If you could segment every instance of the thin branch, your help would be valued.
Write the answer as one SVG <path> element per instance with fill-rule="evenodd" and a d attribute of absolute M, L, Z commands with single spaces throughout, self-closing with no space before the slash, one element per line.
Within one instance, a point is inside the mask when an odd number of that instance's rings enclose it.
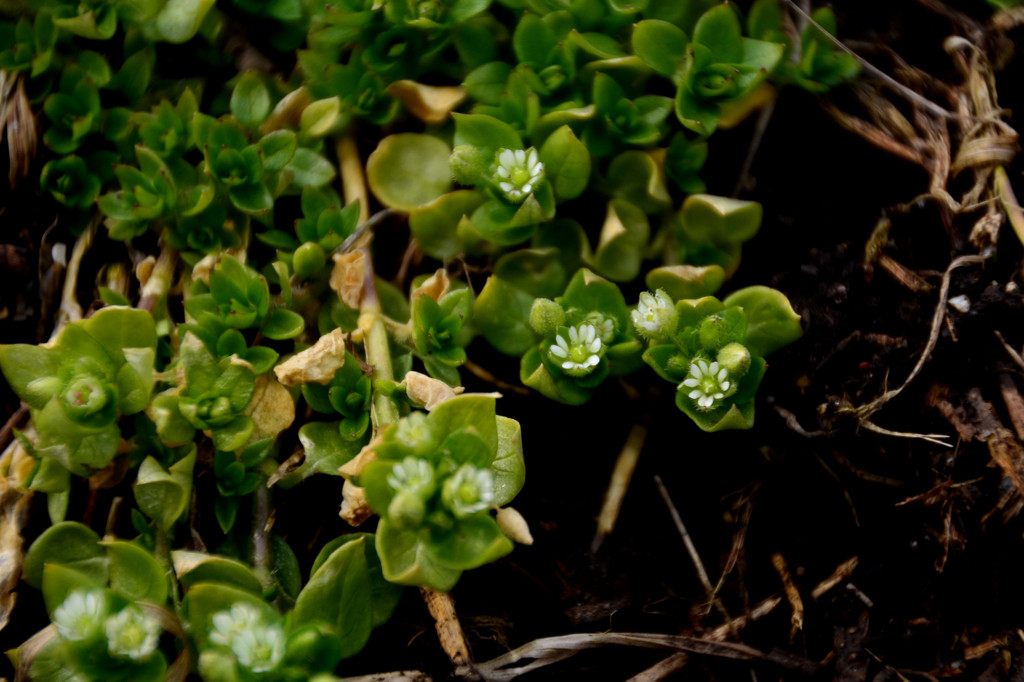
<path fill-rule="evenodd" d="M 591 545 L 591 552 L 597 552 L 606 537 L 611 534 L 614 528 L 646 438 L 647 429 L 639 424 L 634 424 L 618 456 L 604 499 L 598 519 L 596 533 Z"/>

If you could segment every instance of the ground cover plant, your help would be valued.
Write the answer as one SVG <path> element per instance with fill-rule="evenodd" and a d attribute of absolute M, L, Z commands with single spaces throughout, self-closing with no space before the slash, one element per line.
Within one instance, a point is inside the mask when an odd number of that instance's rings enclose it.
<path fill-rule="evenodd" d="M 1019 266 L 1024 219 L 1013 193 L 1017 139 L 1006 107 L 1021 10 L 1012 6 L 959 8 L 922 0 L 903 18 L 870 3 L 833 9 L 783 1 L 453 0 L 42 2 L 4 3 L 0 56 L 8 182 L 3 192 L 6 267 L 0 366 L 6 379 L 0 620 L 12 677 L 29 679 L 244 680 L 487 678 L 728 679 L 751 675 L 847 679 L 1016 675 L 1020 665 L 1018 568 L 1023 409 L 1019 394 Z M 983 619 L 968 603 L 1002 605 Z"/>

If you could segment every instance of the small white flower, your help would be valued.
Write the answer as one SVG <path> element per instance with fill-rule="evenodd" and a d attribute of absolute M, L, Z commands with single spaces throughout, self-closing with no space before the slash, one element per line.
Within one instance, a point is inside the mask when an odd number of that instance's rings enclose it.
<path fill-rule="evenodd" d="M 231 648 L 234 640 L 239 633 L 262 627 L 263 621 L 261 613 L 254 606 L 244 603 L 236 603 L 231 606 L 230 610 L 220 611 L 212 616 L 213 629 L 210 634 L 209 638 L 211 642 L 217 645 Z"/>
<path fill-rule="evenodd" d="M 106 619 L 105 630 L 108 642 L 108 650 L 113 656 L 127 658 L 137 661 L 148 659 L 156 650 L 162 627 L 157 620 L 144 612 L 137 606 L 131 605 Z"/>
<path fill-rule="evenodd" d="M 697 402 L 698 409 L 709 410 L 719 401 L 723 399 L 733 386 L 734 382 L 730 380 L 728 370 L 721 367 L 717 361 L 709 363 L 702 359 L 698 359 L 691 363 L 688 376 L 679 386 L 680 391 L 689 389 L 688 397 Z"/>
<path fill-rule="evenodd" d="M 568 329 L 568 341 L 561 334 L 557 334 L 555 339 L 556 343 L 549 346 L 548 352 L 552 360 L 558 364 L 564 372 L 572 376 L 584 376 L 591 373 L 601 360 L 600 355 L 604 345 L 593 324 L 584 323 Z"/>
<path fill-rule="evenodd" d="M 676 317 L 676 311 L 672 300 L 666 295 L 664 291 L 659 289 L 653 294 L 647 291 L 640 294 L 638 306 L 631 313 L 631 319 L 638 333 L 645 338 L 657 338 L 672 333 Z"/>
<path fill-rule="evenodd" d="M 502 148 L 496 154 L 497 163 L 495 169 L 494 181 L 509 201 L 518 203 L 535 190 L 538 184 L 544 178 L 544 164 L 540 161 L 536 148 L 532 147 L 527 150 L 522 149 L 514 150 Z"/>
<path fill-rule="evenodd" d="M 100 590 L 76 590 L 71 592 L 62 604 L 54 611 L 53 622 L 61 636 L 67 640 L 78 641 L 87 639 L 100 631 L 107 614 L 107 600 L 105 594 Z"/>
<path fill-rule="evenodd" d="M 387 478 L 387 483 L 396 491 L 408 491 L 413 492 L 433 490 L 434 482 L 434 472 L 430 462 L 421 458 L 407 457 L 400 462 L 395 464 Z"/>
<path fill-rule="evenodd" d="M 285 649 L 285 637 L 283 629 L 278 625 L 267 625 L 256 628 L 248 629 L 238 633 L 232 643 L 231 648 L 239 665 L 255 673 L 261 673 L 273 670 L 284 657 Z"/>
<path fill-rule="evenodd" d="M 461 467 L 444 482 L 442 493 L 442 500 L 456 518 L 465 518 L 487 509 L 494 503 L 494 480 L 492 472 L 488 469 L 482 469 L 466 464 Z"/>
<path fill-rule="evenodd" d="M 253 672 L 260 673 L 273 670 L 283 658 L 285 647 L 285 635 L 280 625 L 265 623 L 261 612 L 250 604 L 236 603 L 228 610 L 217 612 L 212 616 L 213 628 L 209 637 L 211 643 L 230 649 L 235 656 L 239 665 Z"/>

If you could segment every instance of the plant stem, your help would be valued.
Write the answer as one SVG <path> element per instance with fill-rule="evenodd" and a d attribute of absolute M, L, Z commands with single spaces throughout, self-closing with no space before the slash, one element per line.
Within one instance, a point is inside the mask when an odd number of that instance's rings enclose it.
<path fill-rule="evenodd" d="M 365 329 L 364 344 L 367 363 L 372 366 L 372 377 L 373 382 L 384 381 L 394 381 L 394 372 L 391 358 L 386 324 L 381 314 L 381 304 L 375 284 L 375 276 L 370 253 L 366 248 L 365 255 L 366 267 L 363 292 L 360 304 L 360 326 Z M 398 409 L 391 397 L 378 390 L 373 390 L 371 415 L 375 432 L 397 421 L 399 417 Z"/>
<path fill-rule="evenodd" d="M 165 530 L 157 524 L 154 524 L 154 554 L 157 559 L 165 571 L 165 575 L 174 605 L 176 614 L 181 614 L 181 602 L 171 556 L 170 540 Z"/>
<path fill-rule="evenodd" d="M 163 244 L 155 265 L 148 279 L 142 289 L 138 308 L 154 312 L 161 298 L 168 293 L 178 259 L 178 252 L 167 244 Z"/>
<path fill-rule="evenodd" d="M 255 572 L 262 585 L 266 588 L 270 586 L 272 582 L 271 568 L 272 558 L 269 532 L 271 509 L 271 490 L 261 482 L 254 492 L 254 500 L 252 526 L 252 538 L 253 546 L 251 560 Z"/>

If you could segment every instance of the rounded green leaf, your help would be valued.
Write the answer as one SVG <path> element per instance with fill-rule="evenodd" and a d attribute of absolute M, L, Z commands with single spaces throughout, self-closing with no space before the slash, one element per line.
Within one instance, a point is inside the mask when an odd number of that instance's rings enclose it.
<path fill-rule="evenodd" d="M 501 506 L 509 504 L 522 488 L 525 482 L 525 463 L 523 455 L 521 428 L 516 420 L 498 415 L 497 422 L 498 443 L 496 456 L 489 466 L 494 474 L 494 504 Z"/>
<path fill-rule="evenodd" d="M 420 538 L 427 531 L 408 531 L 399 529 L 383 518 L 378 525 L 375 542 L 384 577 L 390 582 L 403 585 L 424 586 L 443 592 L 451 590 L 461 576 L 462 570 L 443 565 L 430 552 Z"/>
<path fill-rule="evenodd" d="M 594 268 L 613 281 L 630 281 L 638 276 L 650 231 L 649 223 L 644 212 L 631 203 L 621 199 L 613 199 L 609 204 L 599 243 L 594 255 Z"/>
<path fill-rule="evenodd" d="M 494 519 L 486 514 L 480 514 L 456 522 L 455 530 L 437 537 L 431 536 L 426 542 L 429 551 L 437 561 L 447 567 L 466 570 L 478 567 L 502 557 L 513 550 L 513 542 L 503 534 Z"/>
<path fill-rule="evenodd" d="M 747 331 L 743 343 L 754 355 L 765 356 L 799 339 L 803 335 L 799 315 L 795 312 L 786 296 L 777 290 L 763 286 L 753 286 L 736 291 L 722 302 L 727 307 L 740 306 L 747 315 Z"/>
<path fill-rule="evenodd" d="M 680 216 L 680 224 L 685 235 L 695 240 L 716 243 L 742 243 L 752 238 L 759 229 L 762 218 L 762 206 L 757 202 L 747 201 L 704 194 L 697 194 L 689 196 L 683 203 Z"/>
<path fill-rule="evenodd" d="M 269 114 L 271 107 L 270 94 L 261 76 L 253 71 L 247 71 L 241 77 L 232 92 L 230 107 L 232 114 L 244 125 L 251 128 L 258 126 Z"/>
<path fill-rule="evenodd" d="M 183 587 L 189 589 L 203 583 L 219 583 L 243 590 L 257 596 L 262 594 L 262 586 L 259 580 L 249 567 L 241 562 L 230 558 L 182 550 L 172 551 L 172 559 L 176 573 Z"/>
<path fill-rule="evenodd" d="M 105 540 L 100 543 L 105 546 L 109 562 L 109 573 L 110 587 L 116 592 L 132 600 L 148 602 L 162 606 L 168 598 L 168 576 L 155 557 L 138 545 L 118 540 Z"/>
<path fill-rule="evenodd" d="M 277 308 L 269 312 L 261 326 L 262 334 L 271 339 L 280 340 L 293 338 L 301 334 L 304 329 L 305 323 L 303 317 L 296 312 L 283 308 Z"/>
<path fill-rule="evenodd" d="M 572 199 L 580 195 L 586 188 L 589 181 L 591 166 L 590 154 L 568 125 L 563 125 L 548 137 L 540 151 L 540 158 L 544 165 L 546 176 L 551 183 L 558 201 Z"/>
<path fill-rule="evenodd" d="M 427 255 L 440 260 L 446 260 L 466 250 L 459 236 L 458 227 L 463 217 L 471 215 L 486 199 L 484 194 L 472 190 L 457 190 L 445 194 L 411 211 L 409 218 L 409 225 L 411 232 Z"/>
<path fill-rule="evenodd" d="M 342 659 L 356 654 L 366 645 L 372 628 L 372 610 L 370 577 L 364 547 L 366 538 L 359 538 L 340 547 L 319 567 L 299 594 L 292 613 L 292 627 L 299 628 L 308 625 L 326 625 L 341 639 Z"/>
<path fill-rule="evenodd" d="M 529 316 L 534 297 L 496 276 L 490 276 L 474 303 L 473 319 L 476 326 L 492 346 L 500 352 L 510 355 L 521 355 L 537 341 L 529 322 Z"/>
<path fill-rule="evenodd" d="M 724 283 L 725 273 L 721 266 L 715 265 L 703 266 L 676 265 L 654 268 L 648 272 L 645 279 L 646 286 L 652 291 L 662 289 L 674 300 L 698 298 L 713 295 Z"/>
<path fill-rule="evenodd" d="M 88 527 L 80 523 L 67 521 L 53 525 L 39 536 L 26 553 L 22 570 L 22 576 L 26 583 L 37 588 L 42 588 L 44 566 L 49 563 L 60 564 L 74 569 L 88 576 L 101 585 L 106 585 L 108 577 L 108 565 L 107 556 L 99 542 L 99 536 Z"/>
<path fill-rule="evenodd" d="M 689 41 L 684 31 L 670 22 L 654 19 L 647 19 L 636 24 L 632 36 L 633 51 L 649 66 L 662 75 L 672 77 L 686 57 L 686 47 Z"/>
<path fill-rule="evenodd" d="M 428 135 L 413 133 L 402 133 L 385 137 L 367 160 L 366 172 L 370 189 L 382 204 L 403 211 L 411 211 L 440 197 L 448 191 L 451 185 L 448 161 L 451 151 L 444 141 Z"/>

